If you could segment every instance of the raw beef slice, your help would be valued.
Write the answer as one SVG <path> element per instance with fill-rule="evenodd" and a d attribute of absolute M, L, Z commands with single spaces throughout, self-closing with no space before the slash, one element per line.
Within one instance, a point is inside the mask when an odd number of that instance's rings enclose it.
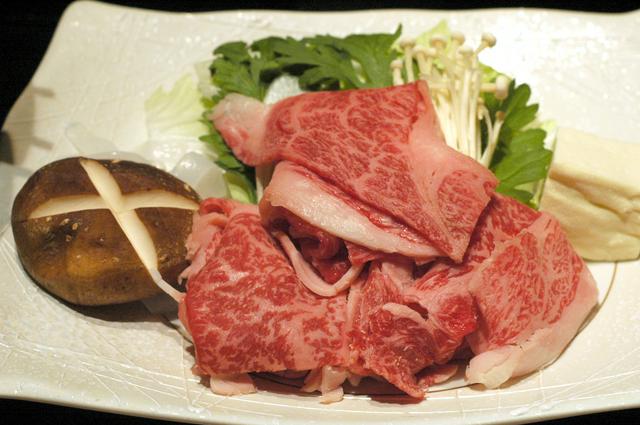
<path fill-rule="evenodd" d="M 313 294 L 301 284 L 286 258 L 260 223 L 257 207 L 224 200 L 209 199 L 203 202 L 198 215 L 214 222 L 219 232 L 210 238 L 209 246 L 191 251 L 202 251 L 205 259 L 201 268 L 190 273 L 182 315 L 193 338 L 198 368 L 209 375 L 235 375 L 246 372 L 262 371 L 307 370 L 330 365 L 345 365 L 348 354 L 345 340 L 346 298 L 343 294 L 332 298 L 322 298 Z"/>
<path fill-rule="evenodd" d="M 331 235 L 358 246 L 377 252 L 396 253 L 424 261 L 443 254 L 433 248 L 428 240 L 408 226 L 393 217 L 363 203 L 330 184 L 302 166 L 284 160 L 277 165 L 270 183 L 266 189 L 260 203 L 260 213 L 266 226 L 271 228 L 274 221 L 283 217 L 277 210 L 283 208 L 299 219 Z"/>
<path fill-rule="evenodd" d="M 426 83 L 421 82 L 387 88 L 308 93 L 285 99 L 269 107 L 255 100 L 236 94 L 229 95 L 218 104 L 212 114 L 212 120 L 236 155 L 247 164 L 256 165 L 285 160 L 302 166 L 358 201 L 371 206 L 405 224 L 426 239 L 434 250 L 457 261 L 461 261 L 478 218 L 489 201 L 497 182 L 492 173 L 473 160 L 447 146 L 440 131 Z"/>
<path fill-rule="evenodd" d="M 556 358 L 576 333 L 580 325 L 596 301 L 596 286 L 585 264 L 575 253 L 555 219 L 546 214 L 538 212 L 506 196 L 495 194 L 492 201 L 482 214 L 462 263 L 456 264 L 448 260 L 437 261 L 426 273 L 404 292 L 404 303 L 424 310 L 433 331 L 435 349 L 433 354 L 435 362 L 441 364 L 449 359 L 466 339 L 475 354 L 467 371 L 468 380 L 473 383 L 482 383 L 489 387 L 496 387 L 511 377 L 522 375 L 538 369 Z"/>
<path fill-rule="evenodd" d="M 428 316 L 435 340 L 434 354 L 436 363 L 441 364 L 446 363 L 463 343 L 466 336 L 477 329 L 478 313 L 475 302 L 468 288 L 470 282 L 484 261 L 492 255 L 496 245 L 515 237 L 522 229 L 530 225 L 538 217 L 539 213 L 511 198 L 496 193 L 492 200 L 481 215 L 462 263 L 456 264 L 449 260 L 440 260 L 434 263 L 425 274 L 405 291 L 404 302 L 425 311 Z"/>
<path fill-rule="evenodd" d="M 597 289 L 592 276 L 582 259 L 575 253 L 556 219 L 543 212 L 532 224 L 521 231 L 516 237 L 496 246 L 490 258 L 486 260 L 475 274 L 469 284 L 469 289 L 474 298 L 479 313 L 478 330 L 466 338 L 476 356 L 471 361 L 467 371 L 467 379 L 492 388 L 498 386 L 510 378 L 532 372 L 546 365 L 558 356 L 574 336 L 597 300 Z"/>
<path fill-rule="evenodd" d="M 433 363 L 433 351 L 435 346 L 428 323 L 420 314 L 402 303 L 402 283 L 394 274 L 384 270 L 385 263 L 373 262 L 370 267 L 368 277 L 359 281 L 350 290 L 348 303 L 350 359 L 349 370 L 360 375 L 376 375 L 384 377 L 390 383 L 415 398 L 423 398 L 425 391 L 418 383 L 416 373 Z"/>

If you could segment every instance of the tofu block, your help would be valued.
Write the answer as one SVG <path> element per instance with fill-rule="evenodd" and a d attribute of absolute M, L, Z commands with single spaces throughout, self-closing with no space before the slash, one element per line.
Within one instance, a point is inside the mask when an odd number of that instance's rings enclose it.
<path fill-rule="evenodd" d="M 576 250 L 583 258 L 598 261 L 615 261 L 636 259 L 640 254 L 640 144 L 625 143 L 601 138 L 591 134 L 568 128 L 559 128 L 553 160 L 542 197 L 540 209 L 552 213 L 560 222 Z"/>

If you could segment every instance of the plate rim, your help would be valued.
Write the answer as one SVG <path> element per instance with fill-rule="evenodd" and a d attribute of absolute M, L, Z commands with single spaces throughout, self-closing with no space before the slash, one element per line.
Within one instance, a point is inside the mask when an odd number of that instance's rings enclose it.
<path fill-rule="evenodd" d="M 28 88 L 32 86 L 34 78 L 45 68 L 52 55 L 52 46 L 60 36 L 61 28 L 73 9 L 84 7 L 104 7 L 115 10 L 137 13 L 154 13 L 166 15 L 229 15 L 239 13 L 277 13 L 303 15 L 314 14 L 336 15 L 369 13 L 376 14 L 387 12 L 424 12 L 469 13 L 491 14 L 497 12 L 504 12 L 514 14 L 530 11 L 535 12 L 542 12 L 568 16 L 583 15 L 621 17 L 632 15 L 640 15 L 640 8 L 632 11 L 616 13 L 609 13 L 573 11 L 539 8 L 521 8 L 465 9 L 458 10 L 440 9 L 388 9 L 340 11 L 301 11 L 248 9 L 204 12 L 174 12 L 110 4 L 92 0 L 75 2 L 67 6 L 63 12 L 45 52 L 29 81 L 9 110 L 2 125 L 3 132 L 8 120 L 16 106 L 20 102 Z M 142 412 L 134 407 L 119 406 L 113 407 L 90 402 L 86 400 L 70 400 L 66 398 L 52 396 L 48 397 L 41 394 L 24 392 L 18 395 L 8 393 L 4 388 L 4 380 L 0 378 L 0 396 L 8 399 L 23 400 L 98 411 L 157 419 L 167 419 L 192 422 L 198 422 L 198 417 L 186 417 L 179 414 L 167 416 L 166 412 Z M 620 402 L 606 403 L 591 406 L 579 411 L 559 407 L 538 417 L 510 418 L 506 420 L 499 420 L 493 423 L 521 423 L 530 421 L 555 419 L 569 416 L 589 414 L 607 411 L 621 410 L 640 407 L 640 399 L 634 403 Z M 246 416 L 245 420 L 237 423 L 259 423 L 256 417 Z M 407 421 L 408 423 L 420 420 L 424 420 L 424 416 L 418 416 Z M 224 418 L 219 419 L 211 423 L 224 423 Z M 56 388 L 52 388 L 51 394 L 56 394 Z M 62 391 L 57 394 L 67 394 Z"/>

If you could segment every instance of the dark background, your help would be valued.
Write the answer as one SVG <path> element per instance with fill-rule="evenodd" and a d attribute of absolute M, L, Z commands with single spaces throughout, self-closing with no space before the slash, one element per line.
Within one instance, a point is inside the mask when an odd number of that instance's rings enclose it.
<path fill-rule="evenodd" d="M 9 110 L 30 79 L 44 54 L 60 16 L 70 1 L 50 0 L 45 3 L 27 0 L 17 1 L 0 1 L 0 53 L 3 63 L 0 69 L 0 122 L 3 122 Z M 449 0 L 411 1 L 315 0 L 286 1 L 274 0 L 270 2 L 252 1 L 235 1 L 157 0 L 140 1 L 108 1 L 112 3 L 152 9 L 193 12 L 232 9 L 336 10 L 383 8 L 461 9 L 497 7 L 535 7 L 617 13 L 634 10 L 640 7 L 640 1 L 601 0 L 597 1 L 471 1 Z M 89 423 L 102 424 L 158 425 L 170 422 L 149 420 L 14 400 L 0 400 L 0 422 L 6 425 L 35 423 L 39 425 L 58 424 L 72 425 Z M 640 423 L 640 408 L 564 419 L 546 422 L 553 425 L 610 424 Z"/>

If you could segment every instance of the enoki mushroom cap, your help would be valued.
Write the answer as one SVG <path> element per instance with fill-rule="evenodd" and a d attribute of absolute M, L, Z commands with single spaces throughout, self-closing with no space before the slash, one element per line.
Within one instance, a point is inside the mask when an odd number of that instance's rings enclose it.
<path fill-rule="evenodd" d="M 390 66 L 392 70 L 401 69 L 402 69 L 403 65 L 403 61 L 400 59 L 396 59 L 391 62 Z"/>
<path fill-rule="evenodd" d="M 509 79 L 503 75 L 499 75 L 496 79 L 495 86 L 496 87 L 495 94 L 496 99 L 501 100 L 505 99 L 508 95 L 509 85 Z"/>
<path fill-rule="evenodd" d="M 493 34 L 489 33 L 483 33 L 481 37 L 481 41 L 489 47 L 491 47 L 495 46 L 496 42 L 496 38 Z"/>
<path fill-rule="evenodd" d="M 417 46 L 413 47 L 413 55 L 417 57 L 420 56 L 429 56 L 429 50 L 433 50 L 434 49 L 429 49 L 426 47 L 422 45 L 415 45 Z"/>
<path fill-rule="evenodd" d="M 441 35 L 437 34 L 433 36 L 432 36 L 430 40 L 430 45 L 436 48 L 437 49 L 444 49 L 444 46 L 445 48 L 447 42 L 445 37 Z"/>
<path fill-rule="evenodd" d="M 414 39 L 411 39 L 408 38 L 400 40 L 399 44 L 402 49 L 412 48 L 414 47 L 416 43 Z"/>
<path fill-rule="evenodd" d="M 461 45 L 465 42 L 465 38 L 464 34 L 458 31 L 455 31 L 451 32 L 451 39 Z"/>

